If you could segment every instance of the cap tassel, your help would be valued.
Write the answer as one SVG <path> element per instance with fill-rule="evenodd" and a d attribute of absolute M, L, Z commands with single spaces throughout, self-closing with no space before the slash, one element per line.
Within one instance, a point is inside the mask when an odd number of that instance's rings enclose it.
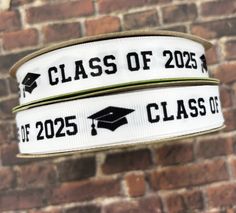
<path fill-rule="evenodd" d="M 97 135 L 97 132 L 95 128 L 94 119 L 92 122 L 91 128 L 92 126 L 91 135 L 93 136 Z"/>
<path fill-rule="evenodd" d="M 25 99 L 25 89 L 23 87 L 23 96 Z"/>

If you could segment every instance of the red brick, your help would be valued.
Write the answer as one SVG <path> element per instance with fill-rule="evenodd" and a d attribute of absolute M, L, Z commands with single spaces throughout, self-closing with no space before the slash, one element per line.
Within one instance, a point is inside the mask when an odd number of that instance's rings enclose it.
<path fill-rule="evenodd" d="M 235 155 L 236 152 L 236 137 L 234 136 L 235 137 L 232 136 L 231 138 L 233 142 L 232 141 L 233 147 L 233 151 Z"/>
<path fill-rule="evenodd" d="M 115 202 L 104 207 L 104 213 L 142 213 L 146 212 L 151 213 L 164 213 L 164 211 L 162 209 L 162 204 L 160 198 L 156 195 L 152 195 L 141 199 L 133 201 L 121 201 Z"/>
<path fill-rule="evenodd" d="M 231 107 L 233 104 L 232 98 L 233 96 L 233 92 L 227 87 L 221 86 L 220 89 L 220 98 L 222 107 L 225 108 Z"/>
<path fill-rule="evenodd" d="M 115 1 L 111 0 L 98 0 L 98 5 L 100 14 L 101 13 L 107 13 L 105 14 L 116 11 L 125 10 L 136 7 L 144 5 L 145 1 L 146 0 L 128 0 L 130 1 L 124 0 Z"/>
<path fill-rule="evenodd" d="M 88 158 L 71 159 L 64 161 L 63 161 L 57 164 L 58 176 L 60 181 L 65 181 L 80 180 L 95 176 L 96 172 L 96 162 L 95 157 L 90 157 Z"/>
<path fill-rule="evenodd" d="M 118 202 L 117 202 L 110 204 L 106 206 L 105 205 L 104 212 L 105 213 L 141 213 L 139 209 L 138 203 L 134 201 L 120 201 Z"/>
<path fill-rule="evenodd" d="M 236 32 L 236 18 L 228 18 L 230 19 L 217 20 L 200 23 L 193 24 L 191 27 L 191 31 L 193 35 L 194 34 L 204 38 L 209 39 L 219 38 L 225 36 L 234 36 Z"/>
<path fill-rule="evenodd" d="M 104 163 L 102 166 L 102 171 L 106 174 L 112 174 L 126 171 L 135 170 L 144 170 L 150 167 L 152 163 L 150 150 L 146 149 L 141 150 L 124 152 L 120 153 L 109 154 L 107 155 Z"/>
<path fill-rule="evenodd" d="M 109 0 L 98 0 L 98 2 L 99 12 L 102 13 L 106 14 L 111 12 L 120 11 L 126 11 L 132 8 L 135 8 L 140 6 L 144 6 L 154 4 L 159 4 L 159 5 L 164 3 L 165 4 L 169 2 L 171 2 L 171 0 L 128 0 L 130 1 L 122 0 L 117 1 Z"/>
<path fill-rule="evenodd" d="M 160 165 L 164 166 L 169 165 L 181 164 L 193 161 L 193 145 L 188 143 L 171 143 L 173 144 L 165 145 L 163 146 L 158 148 L 156 151 L 157 164 Z"/>
<path fill-rule="evenodd" d="M 229 60 L 234 59 L 236 59 L 236 40 L 229 40 L 231 41 L 226 41 L 225 44 L 225 58 Z"/>
<path fill-rule="evenodd" d="M 0 144 L 4 144 L 12 142 L 11 141 L 13 136 L 11 135 L 13 135 L 12 130 L 12 125 L 8 123 L 4 123 L 0 124 Z"/>
<path fill-rule="evenodd" d="M 1 74 L 5 74 L 9 75 L 9 73 L 8 73 L 11 66 L 17 61 L 27 55 L 31 53 L 36 50 L 26 50 L 28 51 L 24 51 L 19 53 L 14 53 L 6 55 L 0 55 L 0 62 L 1 60 L 0 67 L 0 72 Z"/>
<path fill-rule="evenodd" d="M 49 207 L 51 208 L 46 209 L 48 208 L 44 209 L 46 208 L 41 209 L 37 209 L 29 210 L 28 213 L 65 213 L 62 208 L 58 207 Z"/>
<path fill-rule="evenodd" d="M 232 142 L 230 138 L 219 138 L 215 139 L 212 139 L 200 141 L 197 146 L 196 154 L 198 158 L 211 158 L 213 157 L 226 155 L 232 153 Z"/>
<path fill-rule="evenodd" d="M 31 208 L 35 208 L 40 207 L 44 205 L 45 194 L 45 190 L 43 189 L 28 189 L 26 190 L 14 191 L 4 192 L 6 193 L 1 192 L 0 197 L 0 210 L 21 210 L 21 209 L 25 210 Z"/>
<path fill-rule="evenodd" d="M 136 197 L 144 195 L 145 193 L 146 188 L 145 183 L 145 179 L 143 174 L 138 174 L 130 173 L 132 174 L 128 174 L 125 178 L 126 184 L 128 188 L 128 192 L 131 197 Z"/>
<path fill-rule="evenodd" d="M 43 28 L 44 37 L 44 41 L 45 43 L 52 42 L 61 41 L 70 39 L 75 38 L 77 38 L 81 36 L 81 32 L 80 23 L 67 23 L 65 24 L 58 24 L 48 25 Z"/>
<path fill-rule="evenodd" d="M 144 11 L 132 13 L 124 15 L 124 27 L 126 30 L 135 29 L 141 28 L 152 27 L 159 25 L 159 18 L 156 10 L 146 10 L 148 11 Z"/>
<path fill-rule="evenodd" d="M 79 0 L 77 1 L 69 2 L 54 4 L 47 4 L 42 6 L 36 7 L 32 7 L 28 9 L 26 9 L 26 19 L 28 23 L 36 23 L 49 21 L 58 20 L 62 20 L 75 17 L 88 16 L 93 14 L 94 12 L 94 6 L 92 0 Z"/>
<path fill-rule="evenodd" d="M 34 0 L 11 0 L 11 7 L 17 7 L 28 4 L 32 3 Z"/>
<path fill-rule="evenodd" d="M 17 104 L 18 106 L 18 98 L 11 98 L 3 101 L 1 101 L 0 108 L 0 115 L 1 119 L 9 119 L 14 118 L 14 114 L 12 112 L 13 106 L 14 108 Z"/>
<path fill-rule="evenodd" d="M 69 208 L 64 210 L 63 213 L 101 213 L 101 207 L 94 205 L 90 204 L 92 205 L 86 205 L 75 207 Z"/>
<path fill-rule="evenodd" d="M 20 48 L 37 45 L 38 41 L 38 34 L 37 30 L 33 29 L 27 29 L 25 30 L 11 32 L 3 34 L 3 48 L 6 50 L 10 50 L 18 48 Z"/>
<path fill-rule="evenodd" d="M 166 23 L 174 23 L 179 22 L 192 21 L 196 19 L 197 17 L 197 9 L 195 4 L 181 4 L 177 5 L 173 5 L 167 6 L 162 8 L 163 18 L 163 22 Z"/>
<path fill-rule="evenodd" d="M 117 32 L 121 30 L 120 20 L 118 17 L 110 16 L 105 16 L 97 19 L 89 20 L 88 19 L 85 23 L 86 31 L 86 35 L 95 35 L 109 33 L 113 32 Z"/>
<path fill-rule="evenodd" d="M 215 44 L 212 48 L 206 51 L 206 56 L 207 64 L 209 65 L 213 65 L 218 63 L 219 62 L 218 58 L 218 54 L 217 52 L 218 46 L 216 45 Z"/>
<path fill-rule="evenodd" d="M 53 189 L 53 193 L 51 198 L 51 202 L 54 204 L 65 203 L 77 201 L 85 201 L 92 200 L 99 197 L 110 197 L 115 196 L 120 194 L 120 180 L 118 179 L 97 179 L 99 180 L 94 180 L 77 182 L 65 183 L 58 187 Z"/>
<path fill-rule="evenodd" d="M 17 82 L 15 78 L 10 77 L 8 78 L 7 78 L 10 89 L 10 93 L 14 94 L 18 94 L 19 91 Z"/>
<path fill-rule="evenodd" d="M 21 25 L 20 20 L 20 16 L 18 12 L 19 11 L 1 11 L 0 16 L 0 32 L 3 31 L 8 32 L 6 31 L 11 31 L 15 30 L 20 29 Z"/>
<path fill-rule="evenodd" d="M 166 200 L 168 211 L 170 213 L 189 212 L 194 212 L 197 210 L 203 210 L 204 206 L 203 201 L 203 197 L 201 192 L 199 191 L 188 191 L 188 192 L 176 194 L 171 194 L 169 195 L 165 198 Z"/>
<path fill-rule="evenodd" d="M 4 79 L 0 79 L 0 97 L 3 97 L 8 95 L 9 94 L 8 89 L 7 81 Z"/>
<path fill-rule="evenodd" d="M 12 143 L 1 147 L 0 151 L 1 155 L 0 154 L 1 158 L 2 165 L 15 165 L 27 163 L 34 161 L 36 161 L 36 159 L 17 158 L 16 156 L 19 152 L 18 145 L 16 143 Z"/>
<path fill-rule="evenodd" d="M 223 64 L 217 67 L 217 68 L 214 72 L 214 77 L 218 78 L 223 83 L 231 83 L 236 82 L 236 63 L 226 63 L 224 64 Z"/>
<path fill-rule="evenodd" d="M 209 162 L 201 163 L 197 163 L 192 165 L 175 167 L 165 168 L 159 171 L 155 171 L 150 174 L 149 179 L 151 186 L 154 190 L 163 189 L 174 189 L 186 187 L 202 185 L 214 182 L 225 180 L 229 178 L 225 162 L 222 160 L 216 160 Z"/>
<path fill-rule="evenodd" d="M 1 167 L 0 170 L 0 190 L 3 190 L 8 189 L 14 186 L 15 184 L 15 174 L 13 170 L 9 168 L 7 168 Z"/>
<path fill-rule="evenodd" d="M 223 1 L 215 1 L 203 2 L 201 5 L 201 12 L 202 16 L 208 17 L 209 16 L 218 16 L 234 14 L 235 13 L 236 3 L 234 0 L 225 0 Z"/>
<path fill-rule="evenodd" d="M 160 198 L 158 197 L 160 196 L 154 195 L 150 195 L 143 198 L 139 199 L 139 207 L 140 213 L 148 212 L 149 213 L 164 213 L 162 203 Z"/>
<path fill-rule="evenodd" d="M 224 184 L 217 186 L 209 187 L 207 191 L 208 201 L 208 205 L 211 207 L 229 207 L 235 205 L 236 197 L 236 185 L 232 183 L 228 183 L 230 184 Z"/>
<path fill-rule="evenodd" d="M 231 109 L 229 110 L 228 110 L 224 112 L 224 116 L 226 128 L 225 127 L 224 131 L 231 131 L 235 130 L 236 126 L 236 109 Z"/>
<path fill-rule="evenodd" d="M 232 170 L 233 177 L 236 178 L 236 159 L 230 159 L 230 163 Z"/>
<path fill-rule="evenodd" d="M 159 29 L 163 30 L 174 31 L 187 33 L 187 30 L 186 26 L 182 25 L 175 25 L 177 26 L 172 26 L 160 28 Z"/>
<path fill-rule="evenodd" d="M 18 174 L 17 173 L 18 179 L 18 186 L 22 187 L 35 186 L 33 187 L 40 186 L 45 186 L 54 184 L 56 181 L 56 175 L 57 175 L 53 166 L 48 163 L 48 164 L 45 165 L 41 164 L 32 164 L 19 167 Z"/>

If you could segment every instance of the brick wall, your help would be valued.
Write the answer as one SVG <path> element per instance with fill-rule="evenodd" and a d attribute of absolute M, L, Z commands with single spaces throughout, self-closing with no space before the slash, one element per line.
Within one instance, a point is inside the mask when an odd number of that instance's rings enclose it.
<path fill-rule="evenodd" d="M 195 212 L 214 213 L 236 213 L 236 207 L 236 37 L 236 0 L 230 0 L 127 0 L 21 0 L 12 0 L 10 10 L 0 12 L 0 212 L 22 210 L 19 212 L 90 213 L 189 213 Z M 193 138 L 162 146 L 153 145 L 121 150 L 117 149 L 103 152 L 39 160 L 16 159 L 17 148 L 14 118 L 10 109 L 17 104 L 17 89 L 15 80 L 11 79 L 8 74 L 9 67 L 19 59 L 27 54 L 51 43 L 89 35 L 143 28 L 165 29 L 186 32 L 201 36 L 210 40 L 214 43 L 214 47 L 207 54 L 209 67 L 213 75 L 221 80 L 221 97 L 223 104 L 223 109 L 227 127 L 221 132 Z"/>

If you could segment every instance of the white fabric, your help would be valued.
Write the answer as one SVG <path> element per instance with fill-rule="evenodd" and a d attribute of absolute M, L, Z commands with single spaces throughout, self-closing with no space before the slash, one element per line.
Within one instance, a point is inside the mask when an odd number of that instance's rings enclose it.
<path fill-rule="evenodd" d="M 104 40 L 75 45 L 55 50 L 36 57 L 28 61 L 19 67 L 16 75 L 20 90 L 20 104 L 26 104 L 50 97 L 87 90 L 118 85 L 123 85 L 131 83 L 143 82 L 153 80 L 161 80 L 185 78 L 209 78 L 208 71 L 202 67 L 203 61 L 199 58 L 206 53 L 202 44 L 183 38 L 167 36 L 141 36 L 137 37 L 130 37 Z M 31 93 L 27 92 L 23 95 L 24 87 L 22 83 L 27 73 L 33 73 L 40 74 L 39 78 L 36 80 L 37 86 Z M 82 61 L 80 65 L 77 64 L 77 68 L 82 69 L 83 67 L 87 77 L 79 75 L 79 79 L 75 79 L 76 73 L 76 61 Z M 93 66 L 101 66 L 101 74 L 98 69 Z M 167 66 L 172 54 L 173 58 Z M 63 71 L 65 80 L 63 84 Z M 135 63 L 135 57 L 139 59 Z"/>
<path fill-rule="evenodd" d="M 19 112 L 16 115 L 16 121 L 19 132 L 19 146 L 21 154 L 40 154 L 62 152 L 76 150 L 85 150 L 89 149 L 142 143 L 146 141 L 168 139 L 214 129 L 222 126 L 224 122 L 222 114 L 219 96 L 218 86 L 213 85 L 203 86 L 187 86 L 179 87 L 157 88 L 148 89 L 99 97 L 95 97 L 42 106 Z M 104 128 L 97 127 L 98 122 L 95 118 L 94 123 L 96 127 L 97 135 L 92 135 L 91 130 L 92 120 L 87 117 L 108 107 L 116 107 L 135 110 L 127 115 L 126 114 L 127 123 L 119 127 L 114 131 Z M 43 140 L 36 140 L 40 129 L 35 123 L 40 122 L 44 125 L 46 120 L 51 120 L 55 134 L 51 134 L 50 130 L 44 127 L 41 136 L 43 136 Z M 64 126 L 61 132 L 66 135 L 60 137 L 56 137 L 56 133 L 61 123 L 55 120 L 63 120 Z M 163 121 L 168 117 L 173 117 L 173 120 L 169 120 Z M 46 138 L 46 129 L 48 135 L 53 138 Z M 64 124 L 67 118 L 69 125 Z M 77 134 L 71 135 L 67 134 L 72 132 Z M 77 128 L 77 133 L 74 129 Z M 167 115 L 165 116 L 165 109 Z"/>

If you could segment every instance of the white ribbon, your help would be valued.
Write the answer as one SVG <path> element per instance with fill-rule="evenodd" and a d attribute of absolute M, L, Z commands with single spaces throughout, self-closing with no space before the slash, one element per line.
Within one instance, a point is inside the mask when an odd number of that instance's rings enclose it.
<path fill-rule="evenodd" d="M 20 104 L 26 104 L 65 94 L 79 92 L 77 91 L 97 90 L 112 86 L 124 86 L 127 84 L 140 84 L 149 81 L 156 81 L 185 78 L 207 78 L 209 77 L 206 65 L 204 48 L 202 44 L 185 38 L 169 36 L 134 36 L 136 37 L 113 38 L 97 41 L 93 41 L 59 48 L 42 54 L 32 58 L 21 65 L 18 69 L 16 75 L 20 90 Z"/>
<path fill-rule="evenodd" d="M 123 146 L 153 141 L 159 141 L 201 132 L 208 131 L 221 127 L 224 123 L 219 96 L 218 85 L 203 85 L 201 86 L 190 86 L 159 88 L 146 89 L 113 95 L 109 95 L 102 97 L 95 97 L 42 106 L 18 112 L 16 115 L 16 120 L 19 136 L 19 146 L 21 154 L 41 154 L 80 150 L 99 149 L 106 147 Z"/>

